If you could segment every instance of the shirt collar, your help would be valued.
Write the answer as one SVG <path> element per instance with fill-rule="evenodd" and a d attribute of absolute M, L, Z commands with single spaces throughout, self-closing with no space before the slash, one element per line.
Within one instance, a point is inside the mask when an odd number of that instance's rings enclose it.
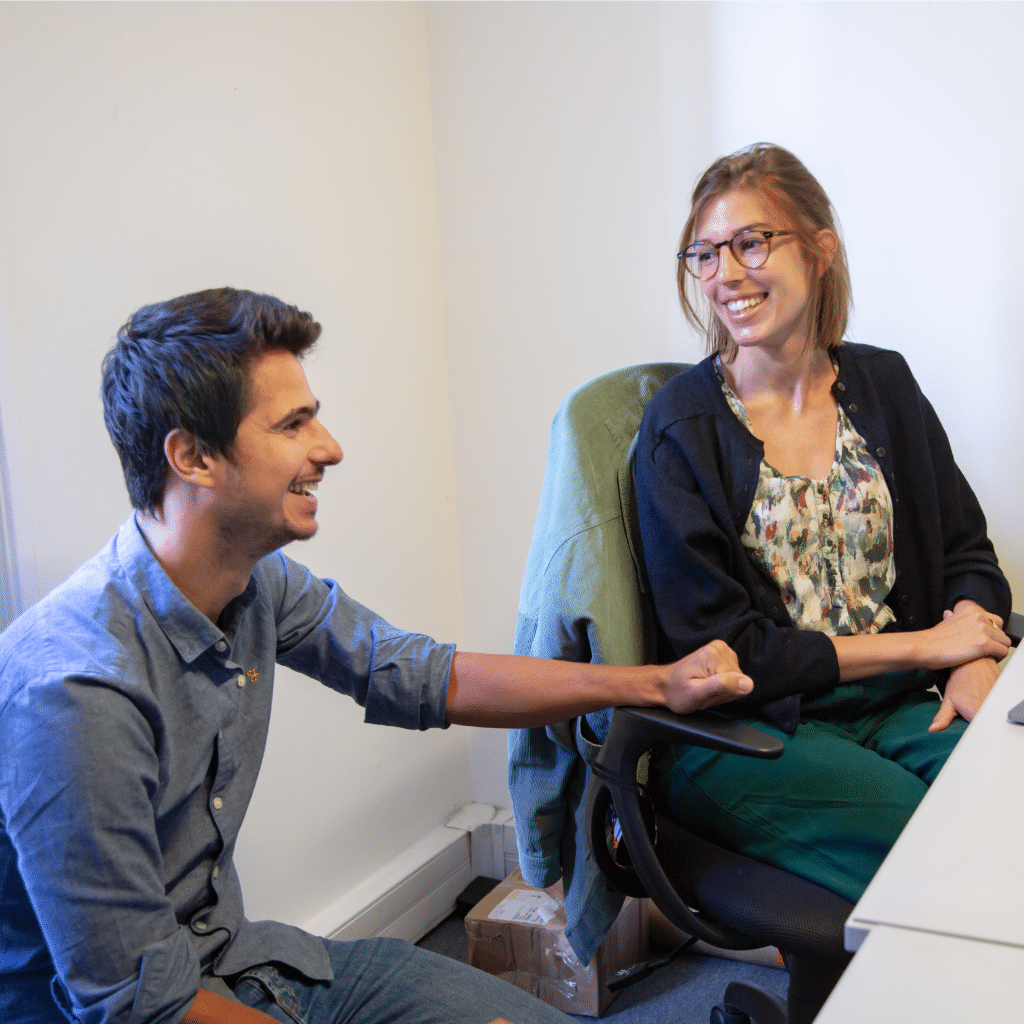
<path fill-rule="evenodd" d="M 117 536 L 117 555 L 126 577 L 136 588 L 141 598 L 167 638 L 186 663 L 192 663 L 226 637 L 224 632 L 189 602 L 170 579 L 150 549 L 139 527 L 134 511 L 122 525 Z M 228 605 L 233 621 L 256 597 L 256 584 L 251 576 L 243 593 Z"/>

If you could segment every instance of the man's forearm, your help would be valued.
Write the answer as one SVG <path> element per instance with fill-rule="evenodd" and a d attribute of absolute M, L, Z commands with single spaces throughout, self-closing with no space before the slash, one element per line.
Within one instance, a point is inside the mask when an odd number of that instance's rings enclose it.
<path fill-rule="evenodd" d="M 578 716 L 605 707 L 626 704 L 658 704 L 657 667 L 625 668 L 595 672 L 591 664 L 503 655 L 484 655 L 457 651 L 454 657 L 448 690 L 447 717 L 449 722 L 468 725 L 528 728 Z"/>
<path fill-rule="evenodd" d="M 201 988 L 181 1024 L 276 1024 L 273 1018 L 259 1011 Z"/>
<path fill-rule="evenodd" d="M 620 667 L 537 658 L 456 652 L 450 674 L 447 703 L 447 720 L 454 724 L 514 728 L 540 726 L 586 714 L 607 707 L 627 705 L 666 706 L 685 713 L 728 701 L 750 692 L 751 681 L 740 673 L 734 653 L 718 641 L 672 665 Z"/>

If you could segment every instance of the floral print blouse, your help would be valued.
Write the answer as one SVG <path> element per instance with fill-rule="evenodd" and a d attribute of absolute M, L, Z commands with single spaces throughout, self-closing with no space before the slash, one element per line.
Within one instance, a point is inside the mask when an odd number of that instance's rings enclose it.
<path fill-rule="evenodd" d="M 840 405 L 837 425 L 835 458 L 827 480 L 783 475 L 762 458 L 756 493 L 741 541 L 752 561 L 775 581 L 795 626 L 835 635 L 876 633 L 896 618 L 884 601 L 895 581 L 891 495 L 877 463 Z M 722 390 L 735 415 L 753 432 L 746 410 L 725 381 L 719 367 Z"/>

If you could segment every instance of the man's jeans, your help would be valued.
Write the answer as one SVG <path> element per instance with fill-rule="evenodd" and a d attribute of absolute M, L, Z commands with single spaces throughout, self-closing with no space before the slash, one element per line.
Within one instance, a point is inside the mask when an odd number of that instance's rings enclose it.
<path fill-rule="evenodd" d="M 236 999 L 286 1024 L 477 1024 L 504 1018 L 516 1024 L 572 1024 L 567 1017 L 510 984 L 464 964 L 396 939 L 377 938 L 352 942 L 325 941 L 334 972 L 333 983 L 310 982 L 292 970 L 277 964 L 260 965 L 241 975 L 234 991 Z"/>

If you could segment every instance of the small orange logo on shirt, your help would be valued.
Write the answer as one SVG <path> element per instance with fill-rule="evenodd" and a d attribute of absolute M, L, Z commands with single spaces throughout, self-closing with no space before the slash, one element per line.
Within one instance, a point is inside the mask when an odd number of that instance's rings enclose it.
<path fill-rule="evenodd" d="M 246 672 L 247 677 L 249 678 L 251 682 L 255 683 L 258 677 L 258 673 L 257 669 L 253 668 Z"/>

